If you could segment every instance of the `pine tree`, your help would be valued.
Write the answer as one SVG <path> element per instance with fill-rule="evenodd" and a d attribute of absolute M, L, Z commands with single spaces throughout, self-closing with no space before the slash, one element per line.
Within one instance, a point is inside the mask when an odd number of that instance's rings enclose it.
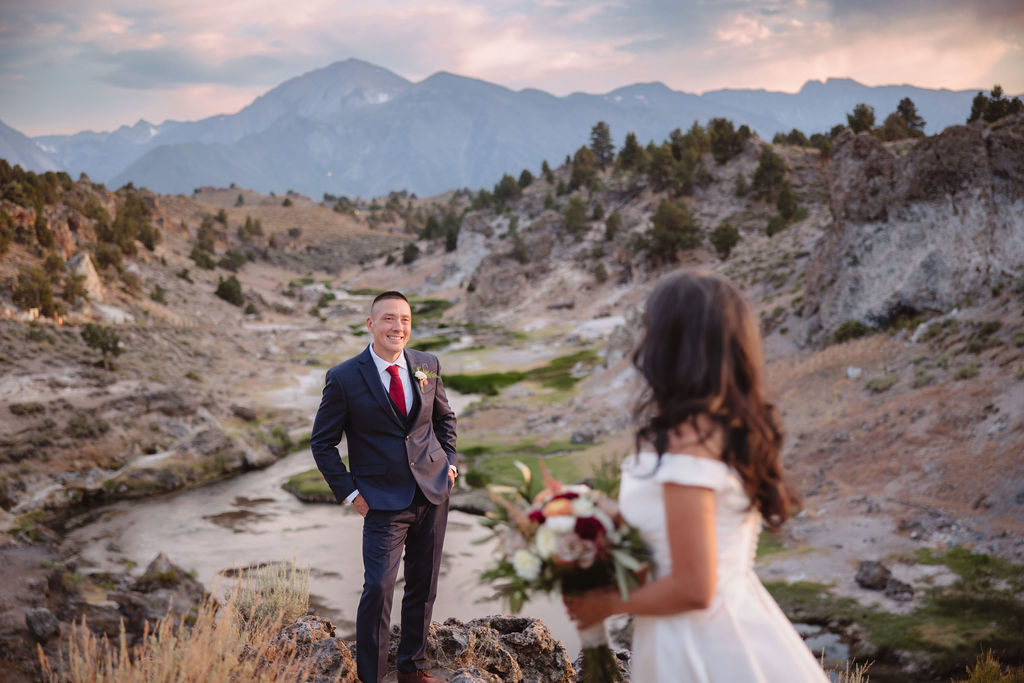
<path fill-rule="evenodd" d="M 637 170 L 641 168 L 644 162 L 644 150 L 639 144 L 635 133 L 629 132 L 626 136 L 618 157 L 617 162 L 619 168 L 625 170 Z"/>
<path fill-rule="evenodd" d="M 611 138 L 610 128 L 607 123 L 600 121 L 592 127 L 590 139 L 591 143 L 590 148 L 593 152 L 598 166 L 603 170 L 614 160 L 614 147 Z"/>
<path fill-rule="evenodd" d="M 925 121 L 918 113 L 916 106 L 910 98 L 907 97 L 902 99 L 897 106 L 896 112 L 902 120 L 910 137 L 922 137 L 924 134 Z"/>
<path fill-rule="evenodd" d="M 855 106 L 853 112 L 847 115 L 848 126 L 854 133 L 869 132 L 875 127 L 875 115 L 874 108 L 864 103 L 860 103 Z"/>

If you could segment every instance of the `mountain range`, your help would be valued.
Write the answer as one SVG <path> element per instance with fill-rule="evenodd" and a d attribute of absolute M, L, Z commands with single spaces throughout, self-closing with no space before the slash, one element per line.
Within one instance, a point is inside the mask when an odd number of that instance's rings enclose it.
<path fill-rule="evenodd" d="M 912 98 L 932 133 L 965 120 L 976 91 L 929 90 L 910 86 L 868 87 L 847 78 L 808 82 L 794 94 L 756 90 L 717 90 L 698 95 L 672 90 L 661 83 L 634 84 L 600 95 L 576 93 L 560 98 L 536 89 L 514 91 L 488 82 L 441 72 L 415 83 L 373 64 L 350 58 L 286 81 L 238 112 L 190 122 L 166 121 L 158 125 L 143 121 L 110 132 L 41 136 L 31 140 L 0 122 L 0 156 L 33 171 L 59 169 L 116 187 L 128 182 L 163 193 L 190 193 L 195 187 L 237 185 L 263 192 L 293 189 L 316 198 L 324 194 L 374 196 L 403 188 L 424 196 L 459 187 L 489 187 L 503 175 L 527 168 L 536 172 L 545 158 L 555 164 L 587 142 L 596 121 L 607 121 L 618 146 L 627 132 L 635 132 L 641 142 L 664 139 L 671 130 L 720 116 L 749 126 L 763 138 L 797 127 L 808 134 L 828 131 L 861 101 L 874 107 L 879 124 L 904 96 Z"/>

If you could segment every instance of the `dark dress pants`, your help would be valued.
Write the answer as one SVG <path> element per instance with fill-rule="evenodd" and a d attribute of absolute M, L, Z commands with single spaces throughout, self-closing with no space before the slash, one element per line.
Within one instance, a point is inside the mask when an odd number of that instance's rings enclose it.
<path fill-rule="evenodd" d="M 404 569 L 405 587 L 401 610 L 401 633 L 397 655 L 398 671 L 409 672 L 425 667 L 426 639 L 430 625 L 449 507 L 447 499 L 440 505 L 431 504 L 418 489 L 408 509 L 397 511 L 368 511 L 363 524 L 363 540 L 364 586 L 357 613 L 356 626 L 358 677 L 365 683 L 375 683 L 382 680 L 387 671 L 390 621 L 394 590 L 403 549 L 405 553 Z"/>

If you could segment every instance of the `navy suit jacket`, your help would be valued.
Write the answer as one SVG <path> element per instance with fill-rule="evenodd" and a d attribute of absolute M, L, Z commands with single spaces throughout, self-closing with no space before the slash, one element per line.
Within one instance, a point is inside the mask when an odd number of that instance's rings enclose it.
<path fill-rule="evenodd" d="M 456 464 L 456 417 L 449 405 L 440 376 L 440 363 L 434 355 L 410 349 L 404 351 L 415 396 L 409 418 L 400 415 L 389 398 L 368 349 L 327 371 L 321 403 L 315 418 L 310 444 L 317 465 L 339 504 L 357 488 L 372 510 L 404 510 L 412 501 L 417 485 L 431 503 L 440 504 L 449 497 L 449 469 Z M 337 447 L 343 435 L 347 436 L 349 467 L 345 467 Z M 431 375 L 423 388 L 413 375 L 418 368 L 425 368 Z"/>

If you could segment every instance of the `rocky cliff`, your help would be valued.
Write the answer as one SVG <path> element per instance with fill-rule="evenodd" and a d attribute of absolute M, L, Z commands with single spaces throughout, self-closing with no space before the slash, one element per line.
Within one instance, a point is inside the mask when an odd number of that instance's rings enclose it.
<path fill-rule="evenodd" d="M 991 126 L 955 126 L 910 146 L 887 146 L 868 134 L 843 133 L 834 143 L 834 156 L 828 172 L 830 208 L 835 222 L 816 244 L 806 271 L 806 295 L 812 336 L 832 330 L 845 320 L 855 319 L 878 327 L 901 315 L 942 312 L 985 295 L 1024 268 L 1024 118 L 1016 117 Z"/>

